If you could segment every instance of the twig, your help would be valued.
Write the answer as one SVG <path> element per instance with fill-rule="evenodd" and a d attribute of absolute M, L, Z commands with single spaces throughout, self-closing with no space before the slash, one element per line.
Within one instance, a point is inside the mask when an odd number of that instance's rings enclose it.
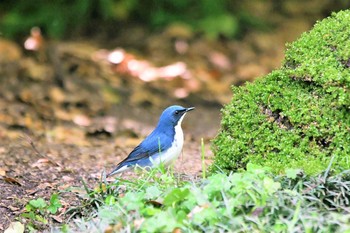
<path fill-rule="evenodd" d="M 35 145 L 34 141 L 32 139 L 29 135 L 24 133 L 20 138 L 24 140 L 29 144 L 31 148 L 36 154 L 38 156 L 42 158 L 46 159 L 51 163 L 54 165 L 61 167 L 62 167 L 58 162 L 54 161 L 51 159 L 46 155 L 40 152 Z"/>
<path fill-rule="evenodd" d="M 43 158 L 47 158 L 47 156 L 41 153 L 36 147 L 33 140 L 32 139 L 28 134 L 22 134 L 24 135 L 20 136 L 20 138 L 26 141 L 31 147 L 34 152 L 39 156 Z"/>

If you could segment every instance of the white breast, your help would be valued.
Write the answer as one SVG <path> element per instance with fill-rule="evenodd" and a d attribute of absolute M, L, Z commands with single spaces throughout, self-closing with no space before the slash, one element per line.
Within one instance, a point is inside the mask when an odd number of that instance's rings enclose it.
<path fill-rule="evenodd" d="M 169 165 L 177 159 L 181 153 L 183 146 L 184 139 L 183 132 L 181 126 L 182 121 L 185 115 L 185 113 L 181 118 L 178 123 L 175 127 L 175 133 L 174 140 L 170 148 L 163 152 L 162 152 L 154 158 L 152 159 L 153 158 L 150 159 L 152 163 L 154 166 L 158 166 L 160 164 Z"/>

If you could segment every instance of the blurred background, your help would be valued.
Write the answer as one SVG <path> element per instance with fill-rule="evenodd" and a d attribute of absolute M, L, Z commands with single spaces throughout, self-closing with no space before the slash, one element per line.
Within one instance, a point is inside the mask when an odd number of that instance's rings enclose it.
<path fill-rule="evenodd" d="M 146 109 L 150 116 L 142 115 L 142 122 L 154 123 L 154 117 L 166 106 L 174 103 L 201 106 L 196 114 L 201 115 L 207 127 L 199 127 L 210 137 L 215 134 L 219 121 L 212 118 L 217 116 L 218 108 L 230 100 L 232 94 L 230 90 L 230 85 L 241 85 L 262 76 L 281 65 L 285 43 L 295 40 L 302 32 L 309 30 L 316 21 L 328 16 L 334 11 L 349 8 L 349 1 L 315 0 L 304 1 L 298 0 L 257 0 L 249 1 L 227 0 L 203 0 L 199 2 L 192 0 L 149 0 L 145 1 L 129 0 L 78 0 L 34 1 L 0 1 L 0 94 L 0 125 L 2 129 L 22 129 L 39 132 L 49 123 L 55 121 L 72 123 L 73 125 L 98 127 L 92 121 L 97 117 L 116 116 L 120 119 L 125 119 L 124 113 L 131 118 L 139 118 L 141 109 Z M 102 129 L 95 129 L 96 133 L 111 134 L 116 133 L 116 124 L 109 118 L 102 120 Z"/>

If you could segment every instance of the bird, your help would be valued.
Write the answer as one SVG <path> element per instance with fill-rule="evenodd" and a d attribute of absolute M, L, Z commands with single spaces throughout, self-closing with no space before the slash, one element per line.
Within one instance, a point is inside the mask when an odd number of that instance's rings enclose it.
<path fill-rule="evenodd" d="M 149 168 L 159 166 L 161 163 L 167 166 L 173 163 L 179 156 L 182 150 L 184 139 L 183 132 L 181 126 L 183 119 L 187 112 L 196 109 L 193 107 L 186 108 L 178 105 L 174 105 L 166 108 L 162 113 L 155 129 L 137 146 L 132 150 L 128 156 L 117 165 L 115 169 L 110 172 L 107 177 L 132 169 L 136 166 L 145 168 Z"/>

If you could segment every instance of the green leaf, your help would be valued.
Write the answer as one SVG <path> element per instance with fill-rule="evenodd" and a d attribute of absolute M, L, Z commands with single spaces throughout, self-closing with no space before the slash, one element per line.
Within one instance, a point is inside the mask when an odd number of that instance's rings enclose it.
<path fill-rule="evenodd" d="M 27 213 L 22 213 L 21 216 L 22 217 L 30 219 L 35 220 L 35 216 L 34 212 L 31 212 Z"/>
<path fill-rule="evenodd" d="M 123 205 L 128 210 L 138 210 L 144 206 L 144 192 L 136 192 L 138 193 L 127 192 L 124 197 L 120 199 Z"/>
<path fill-rule="evenodd" d="M 31 206 L 37 209 L 42 209 L 46 207 L 47 205 L 47 204 L 43 198 L 39 198 L 35 200 L 31 200 L 29 203 Z"/>
<path fill-rule="evenodd" d="M 112 195 L 108 195 L 105 200 L 105 204 L 107 205 L 111 205 L 115 204 L 116 201 L 114 196 Z"/>
<path fill-rule="evenodd" d="M 158 208 L 154 208 L 153 206 L 148 206 L 146 207 L 142 210 L 142 212 L 143 216 L 147 216 L 147 217 L 156 215 L 157 214 L 162 211 Z"/>
<path fill-rule="evenodd" d="M 33 207 L 29 204 L 28 203 L 25 207 L 26 211 L 29 212 L 33 210 Z"/>
<path fill-rule="evenodd" d="M 285 171 L 287 178 L 294 179 L 298 176 L 297 175 L 301 173 L 301 169 L 289 169 L 291 168 L 285 170 Z"/>
<path fill-rule="evenodd" d="M 265 177 L 263 181 L 264 188 L 266 189 L 269 194 L 271 194 L 275 192 L 279 189 L 281 188 L 281 184 L 272 180 L 271 178 Z"/>
<path fill-rule="evenodd" d="M 48 220 L 44 217 L 40 215 L 35 215 L 35 219 L 40 222 L 44 224 L 47 224 L 48 222 Z"/>
<path fill-rule="evenodd" d="M 146 200 L 147 199 L 154 199 L 160 196 L 161 194 L 161 192 L 157 186 L 149 186 L 151 187 L 147 187 L 145 195 Z"/>
<path fill-rule="evenodd" d="M 163 211 L 149 218 L 146 218 L 142 225 L 142 232 L 171 232 L 177 227 L 180 225 L 169 211 Z"/>
<path fill-rule="evenodd" d="M 193 222 L 199 225 L 201 225 L 205 222 L 208 222 L 213 225 L 215 224 L 220 216 L 216 210 L 215 212 L 215 209 L 208 207 L 210 208 L 205 208 L 198 212 L 193 215 Z"/>
<path fill-rule="evenodd" d="M 56 214 L 56 213 L 61 206 L 62 208 L 62 206 L 59 199 L 58 194 L 53 194 L 50 199 L 50 204 L 47 209 L 51 214 Z"/>
<path fill-rule="evenodd" d="M 209 196 L 213 196 L 211 195 L 221 192 L 219 191 L 223 189 L 222 184 L 226 179 L 227 181 L 227 177 L 225 174 L 219 173 L 209 177 L 208 179 L 209 183 L 204 187 L 203 192 L 204 193 Z"/>
<path fill-rule="evenodd" d="M 175 188 L 169 193 L 165 196 L 163 204 L 166 206 L 173 206 L 177 203 L 185 200 L 185 199 L 189 194 L 190 192 L 188 188 Z"/>

